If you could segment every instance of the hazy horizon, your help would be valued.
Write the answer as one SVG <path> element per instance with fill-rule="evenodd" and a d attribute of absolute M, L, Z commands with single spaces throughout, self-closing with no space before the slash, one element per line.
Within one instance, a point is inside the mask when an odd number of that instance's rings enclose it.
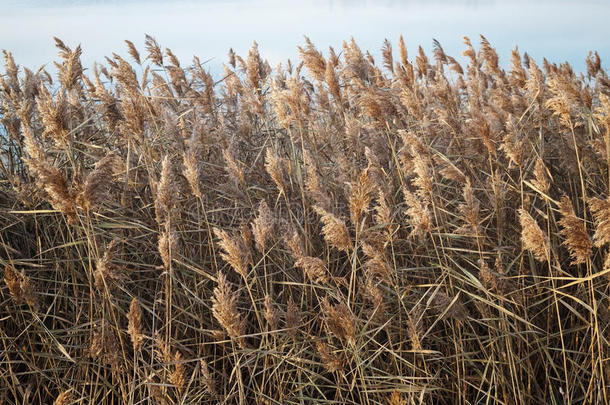
<path fill-rule="evenodd" d="M 209 60 L 208 66 L 212 72 L 219 73 L 230 47 L 243 56 L 256 40 L 262 55 L 273 65 L 298 55 L 296 47 L 304 43 L 303 36 L 307 34 L 319 49 L 326 53 L 330 45 L 340 51 L 342 41 L 353 37 L 362 48 L 377 56 L 385 38 L 395 44 L 400 34 L 404 36 L 410 55 L 414 55 L 421 44 L 427 53 L 431 52 L 433 38 L 439 40 L 447 54 L 461 58 L 463 36 L 468 35 L 476 46 L 482 33 L 497 50 L 502 64 L 507 65 L 511 49 L 518 45 L 521 52 L 527 52 L 539 62 L 544 57 L 555 63 L 570 62 L 576 70 L 584 70 L 588 51 L 597 50 L 605 66 L 605 58 L 610 56 L 609 27 L 605 22 L 610 10 L 610 4 L 598 1 L 572 2 L 543 1 L 533 4 L 523 1 L 507 2 L 465 0 L 354 2 L 309 0 L 296 3 L 268 0 L 258 2 L 243 0 L 221 0 L 162 2 L 104 0 L 66 1 L 45 1 L 6 2 L 0 21 L 0 48 L 12 52 L 18 64 L 34 69 L 58 59 L 52 36 L 58 36 L 71 47 L 81 44 L 83 49 L 83 65 L 89 67 L 115 52 L 126 56 L 125 38 L 133 41 L 140 51 L 144 50 L 144 34 L 151 34 L 164 47 L 169 47 L 186 66 L 195 54 L 203 61 Z"/>

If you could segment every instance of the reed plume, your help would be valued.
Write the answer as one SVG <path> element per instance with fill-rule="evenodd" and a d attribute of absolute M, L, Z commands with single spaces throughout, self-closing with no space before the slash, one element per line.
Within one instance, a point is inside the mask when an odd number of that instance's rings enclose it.
<path fill-rule="evenodd" d="M 297 259 L 294 266 L 301 268 L 304 272 L 309 280 L 320 283 L 325 283 L 329 281 L 328 271 L 324 263 L 321 259 L 313 257 L 302 256 Z"/>
<path fill-rule="evenodd" d="M 46 192 L 50 202 L 53 207 L 67 216 L 70 221 L 76 221 L 76 212 L 75 199 L 72 191 L 68 186 L 67 180 L 58 168 L 51 164 L 39 143 L 35 139 L 32 130 L 29 126 L 22 124 L 21 128 L 24 138 L 24 145 L 30 157 L 24 160 L 36 181 L 37 186 Z"/>
<path fill-rule="evenodd" d="M 133 348 L 135 352 L 139 351 L 142 345 L 144 338 L 142 327 L 142 312 L 140 304 L 137 298 L 134 297 L 131 302 L 129 309 L 128 316 L 128 326 L 127 330 L 129 335 L 132 342 Z"/>
<path fill-rule="evenodd" d="M 592 253 L 592 243 L 587 233 L 584 221 L 576 216 L 571 200 L 565 194 L 561 199 L 559 205 L 559 210 L 563 217 L 559 221 L 560 229 L 559 234 L 565 239 L 563 243 L 568 249 L 573 260 L 571 264 L 580 264 L 585 263 Z"/>
<path fill-rule="evenodd" d="M 603 200 L 596 197 L 589 199 L 589 206 L 593 215 L 593 218 L 595 222 L 596 229 L 593 238 L 595 247 L 600 247 L 610 242 L 610 198 Z"/>
<path fill-rule="evenodd" d="M 344 302 L 334 305 L 330 304 L 327 298 L 324 298 L 322 302 L 322 307 L 325 323 L 336 337 L 350 345 L 354 345 L 356 336 L 355 332 L 354 318 L 348 306 Z"/>
<path fill-rule="evenodd" d="M 239 295 L 234 293 L 224 274 L 219 272 L 217 278 L 217 285 L 214 290 L 214 295 L 212 298 L 212 313 L 221 326 L 225 329 L 227 333 L 231 338 L 236 340 L 239 345 L 243 348 L 245 346 L 245 342 L 242 336 L 245 334 L 245 319 L 242 318 L 237 306 Z"/>
<path fill-rule="evenodd" d="M 542 262 L 545 262 L 549 260 L 550 251 L 549 244 L 547 237 L 533 217 L 524 209 L 520 209 L 519 212 L 520 223 L 522 228 L 521 234 L 521 238 L 524 248 L 532 253 L 536 259 Z"/>
<path fill-rule="evenodd" d="M 252 232 L 257 250 L 264 254 L 267 241 L 273 234 L 275 223 L 275 219 L 266 202 L 263 199 L 259 205 L 258 214 L 252 224 Z"/>
<path fill-rule="evenodd" d="M 323 224 L 322 232 L 326 241 L 330 246 L 347 253 L 352 247 L 352 241 L 344 221 L 336 217 L 336 216 L 320 207 L 316 206 L 314 208 L 320 217 Z"/>
<path fill-rule="evenodd" d="M 215 236 L 221 240 L 218 243 L 220 247 L 224 250 L 220 255 L 226 262 L 230 264 L 233 269 L 245 279 L 247 277 L 249 266 L 253 264 L 252 254 L 247 240 L 245 239 L 244 234 L 230 236 L 225 230 L 214 228 Z"/>

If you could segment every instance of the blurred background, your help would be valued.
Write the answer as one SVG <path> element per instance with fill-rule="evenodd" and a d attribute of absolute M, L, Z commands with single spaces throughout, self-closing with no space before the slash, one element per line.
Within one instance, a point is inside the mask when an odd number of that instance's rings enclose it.
<path fill-rule="evenodd" d="M 605 68 L 610 54 L 610 1 L 590 0 L 579 1 L 555 0 L 521 1 L 433 0 L 386 1 L 248 0 L 160 1 L 128 0 L 53 0 L 27 1 L 0 0 L 0 49 L 10 50 L 19 64 L 32 68 L 51 64 L 57 54 L 52 37 L 57 36 L 72 47 L 82 43 L 84 67 L 89 67 L 114 52 L 127 56 L 124 38 L 133 41 L 142 53 L 145 33 L 153 35 L 163 47 L 170 47 L 186 67 L 197 54 L 214 75 L 220 75 L 230 47 L 241 55 L 245 55 L 255 39 L 258 43 L 261 55 L 273 65 L 298 55 L 296 46 L 304 43 L 303 35 L 307 35 L 325 55 L 330 45 L 340 52 L 342 42 L 353 36 L 360 47 L 377 56 L 386 37 L 395 45 L 399 35 L 403 34 L 411 57 L 415 55 L 420 44 L 430 56 L 433 38 L 439 40 L 446 53 L 462 61 L 462 37 L 467 34 L 477 48 L 480 33 L 484 35 L 498 51 L 502 66 L 508 66 L 510 51 L 517 45 L 540 63 L 545 56 L 551 63 L 568 61 L 578 71 L 586 70 L 584 60 L 590 50 L 597 50 Z"/>

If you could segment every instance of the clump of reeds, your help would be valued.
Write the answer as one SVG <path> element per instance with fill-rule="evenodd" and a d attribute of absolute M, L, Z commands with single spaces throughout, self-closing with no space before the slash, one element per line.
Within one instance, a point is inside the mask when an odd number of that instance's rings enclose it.
<path fill-rule="evenodd" d="M 3 52 L 5 70 L 0 73 L 0 262 L 5 269 L 0 294 L 0 403 L 207 403 L 484 404 L 610 403 L 610 346 L 606 337 L 610 322 L 610 80 L 598 53 L 590 53 L 582 74 L 569 65 L 535 59 L 515 47 L 506 62 L 482 36 L 479 49 L 464 37 L 464 62 L 448 54 L 437 40 L 429 56 L 423 47 L 408 53 L 404 39 L 383 42 L 380 61 L 350 40 L 339 49 L 319 49 L 306 37 L 297 59 L 272 68 L 255 42 L 246 56 L 230 51 L 222 76 L 216 77 L 197 56 L 188 64 L 148 35 L 143 50 L 126 40 L 127 60 L 116 52 L 90 69 L 80 64 L 81 50 L 56 39 L 59 55 L 53 75 L 44 67 L 33 71 L 18 65 L 10 52 Z"/>

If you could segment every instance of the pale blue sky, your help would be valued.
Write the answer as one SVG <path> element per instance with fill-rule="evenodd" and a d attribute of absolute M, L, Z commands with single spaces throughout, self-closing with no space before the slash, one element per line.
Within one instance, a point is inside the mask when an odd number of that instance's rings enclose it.
<path fill-rule="evenodd" d="M 438 39 L 448 54 L 458 57 L 463 49 L 462 36 L 467 34 L 477 46 L 479 33 L 484 34 L 499 53 L 502 63 L 506 63 L 515 44 L 539 61 L 544 55 L 552 62 L 570 61 L 576 69 L 584 69 L 584 60 L 589 50 L 598 50 L 605 67 L 610 54 L 610 1 L 591 0 L 579 1 L 479 1 L 473 0 L 391 1 L 249 0 L 164 1 L 124 0 L 96 0 L 28 1 L 0 0 L 3 12 L 0 16 L 0 48 L 12 51 L 18 63 L 33 68 L 49 63 L 57 57 L 52 36 L 58 36 L 70 46 L 82 43 L 84 64 L 88 67 L 114 52 L 126 55 L 124 39 L 132 40 L 143 53 L 144 33 L 152 34 L 162 46 L 170 47 L 184 65 L 188 65 L 195 54 L 203 60 L 211 59 L 208 65 L 213 72 L 219 72 L 230 46 L 244 56 L 254 40 L 258 42 L 261 53 L 272 65 L 297 55 L 296 46 L 303 43 L 303 35 L 308 35 L 318 48 L 326 52 L 330 44 L 340 51 L 342 41 L 354 37 L 359 45 L 377 55 L 385 37 L 395 45 L 400 33 L 404 36 L 411 56 L 415 55 L 419 44 L 430 54 L 433 38 Z"/>

